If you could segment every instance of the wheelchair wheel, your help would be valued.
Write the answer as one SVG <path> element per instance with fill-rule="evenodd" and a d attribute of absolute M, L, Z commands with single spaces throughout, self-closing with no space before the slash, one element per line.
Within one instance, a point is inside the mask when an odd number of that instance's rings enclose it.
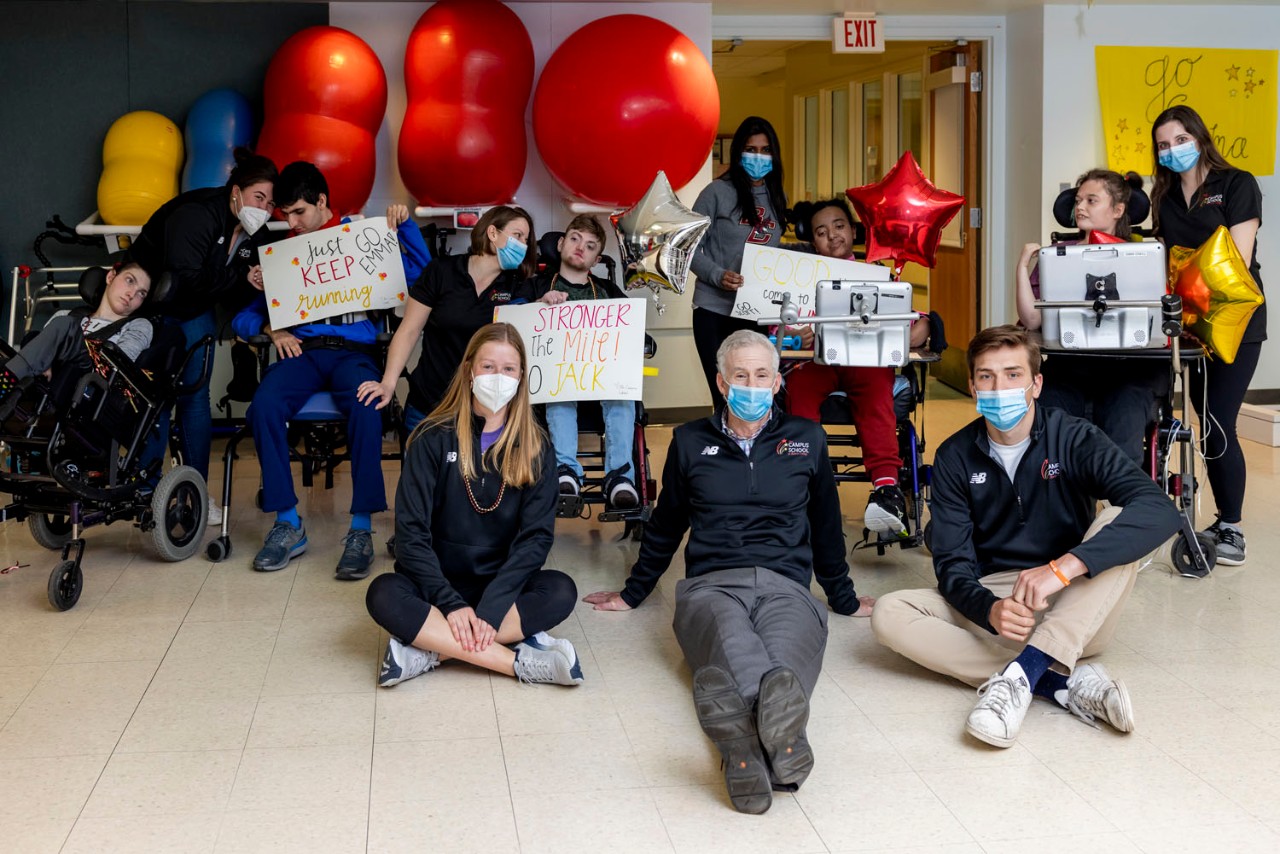
<path fill-rule="evenodd" d="M 1202 573 L 1196 568 L 1191 550 L 1184 534 L 1179 534 L 1174 541 L 1170 550 L 1170 556 L 1175 572 L 1181 575 L 1191 577 L 1202 577 Z M 1212 571 L 1216 565 L 1217 557 L 1216 542 L 1212 535 L 1202 532 L 1197 532 L 1196 537 L 1203 552 L 1208 569 Z"/>
<path fill-rule="evenodd" d="M 158 555 L 166 561 L 175 562 L 189 558 L 199 549 L 207 523 L 207 493 L 204 479 L 193 469 L 187 466 L 180 466 L 170 470 L 159 483 L 152 495 L 153 543 Z"/>
<path fill-rule="evenodd" d="M 49 550 L 60 551 L 71 538 L 71 524 L 67 516 L 63 514 L 49 514 L 39 513 L 29 516 L 27 520 L 30 533 L 37 544 Z"/>
<path fill-rule="evenodd" d="M 228 537 L 219 536 L 210 542 L 206 549 L 206 555 L 211 562 L 220 562 L 226 559 L 230 556 L 232 550 L 230 541 Z"/>
<path fill-rule="evenodd" d="M 60 611 L 65 611 L 71 608 L 78 602 L 83 588 L 83 575 L 81 567 L 76 561 L 66 560 L 59 563 L 54 569 L 50 576 L 48 583 L 48 598 L 52 606 Z"/>

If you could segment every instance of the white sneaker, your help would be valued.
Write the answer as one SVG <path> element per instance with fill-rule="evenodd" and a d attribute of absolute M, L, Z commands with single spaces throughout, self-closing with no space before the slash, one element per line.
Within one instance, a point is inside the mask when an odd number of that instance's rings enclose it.
<path fill-rule="evenodd" d="M 572 659 L 556 646 L 543 645 L 536 637 L 530 637 L 515 646 L 516 659 L 514 663 L 515 674 L 520 681 L 528 683 L 551 683 L 569 686 L 581 684 L 583 680 L 580 664 L 576 660 L 576 651 Z"/>
<path fill-rule="evenodd" d="M 1120 732 L 1132 732 L 1134 728 L 1134 717 L 1131 701 L 1126 687 L 1122 682 L 1112 679 L 1101 664 L 1084 664 L 1076 667 L 1068 678 L 1068 708 L 1072 714 L 1096 728 L 1095 720 L 1100 718 Z"/>
<path fill-rule="evenodd" d="M 571 661 L 571 667 L 578 667 L 579 659 L 574 646 L 568 639 L 556 638 L 543 631 L 532 636 L 533 640 L 542 647 L 558 649 Z"/>
<path fill-rule="evenodd" d="M 379 678 L 379 687 L 390 687 L 434 669 L 440 664 L 439 653 L 421 650 L 402 643 L 391 636 L 382 663 Z"/>
<path fill-rule="evenodd" d="M 219 507 L 214 498 L 210 496 L 208 499 L 207 520 L 208 527 L 221 526 L 223 519 L 223 510 Z"/>
<path fill-rule="evenodd" d="M 1020 664 L 1015 661 L 987 680 L 978 690 L 979 700 L 968 717 L 965 730 L 974 737 L 993 746 L 1005 748 L 1012 746 L 1016 739 L 1032 698 L 1031 686 Z"/>

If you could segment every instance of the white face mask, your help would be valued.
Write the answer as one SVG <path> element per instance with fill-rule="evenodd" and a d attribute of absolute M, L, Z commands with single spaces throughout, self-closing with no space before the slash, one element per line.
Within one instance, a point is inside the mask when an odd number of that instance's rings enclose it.
<path fill-rule="evenodd" d="M 246 234 L 253 235 L 268 221 L 270 214 L 267 210 L 255 207 L 247 206 L 241 201 L 237 217 Z"/>
<path fill-rule="evenodd" d="M 519 379 L 508 375 L 496 374 L 481 374 L 473 377 L 472 386 L 473 395 L 477 401 L 491 412 L 497 412 L 508 404 L 517 392 L 519 385 Z"/>

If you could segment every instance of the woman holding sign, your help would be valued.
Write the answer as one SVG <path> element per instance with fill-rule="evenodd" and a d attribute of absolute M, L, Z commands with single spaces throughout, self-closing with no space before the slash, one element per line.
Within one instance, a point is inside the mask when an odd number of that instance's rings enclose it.
<path fill-rule="evenodd" d="M 410 287 L 404 317 L 391 342 L 381 382 L 367 381 L 358 388 L 358 400 L 366 404 L 375 400 L 379 410 L 392 399 L 397 382 L 417 341 L 422 340 L 422 352 L 418 363 L 410 375 L 410 391 L 405 411 L 406 427 L 410 430 L 441 402 L 473 333 L 493 320 L 494 310 L 500 305 L 529 301 L 532 290 L 526 284 L 535 271 L 537 253 L 532 218 L 522 207 L 496 206 L 486 211 L 472 231 L 470 249 L 466 254 L 445 256 L 431 262 L 420 279 Z"/>
<path fill-rule="evenodd" d="M 752 115 L 742 122 L 732 138 L 729 169 L 700 193 L 692 209 L 711 218 L 710 225 L 690 264 L 697 279 L 693 297 L 693 328 L 695 343 L 715 408 L 723 408 L 724 400 L 716 386 L 716 352 L 725 338 L 738 329 L 757 329 L 754 319 L 734 318 L 732 314 L 736 291 L 745 282 L 740 270 L 746 244 L 778 246 L 786 226 L 787 199 L 783 186 L 783 163 L 777 134 L 769 121 Z"/>
<path fill-rule="evenodd" d="M 379 575 L 368 587 L 366 602 L 370 614 L 390 635 L 378 682 L 385 688 L 435 669 L 443 659 L 456 659 L 530 683 L 581 684 L 581 668 L 572 643 L 545 633 L 568 617 L 577 602 L 574 581 L 562 572 L 542 568 L 552 545 L 557 495 L 554 451 L 541 427 L 535 422 L 527 386 L 525 350 L 519 332 L 507 323 L 486 324 L 472 336 L 441 403 L 410 436 L 396 498 L 396 573 Z"/>
<path fill-rule="evenodd" d="M 213 308 L 220 303 L 236 310 L 252 298 L 248 274 L 257 254 L 252 238 L 271 216 L 277 169 L 270 159 L 237 148 L 236 162 L 224 187 L 190 190 L 162 205 L 143 227 L 129 253 L 147 269 L 172 274 L 172 284 L 167 298 L 155 311 L 181 324 L 188 348 L 204 337 L 217 335 Z M 207 479 L 212 437 L 212 410 L 209 388 L 213 359 L 193 358 L 187 365 L 181 382 L 195 389 L 177 399 L 177 424 L 186 463 Z M 221 511 L 210 496 L 208 515 L 210 525 L 221 524 Z M 167 419 L 161 432 L 167 434 Z"/>
<path fill-rule="evenodd" d="M 1202 118 L 1190 107 L 1174 106 L 1159 114 L 1152 126 L 1152 143 L 1156 159 L 1152 195 L 1156 234 L 1168 246 L 1200 247 L 1218 228 L 1226 226 L 1260 291 L 1262 286 L 1256 248 L 1262 210 L 1262 194 L 1254 175 L 1231 166 L 1218 150 Z M 1265 302 L 1251 317 L 1234 361 L 1228 364 L 1217 358 L 1206 360 L 1192 375 L 1192 400 L 1203 424 L 1208 475 L 1218 511 L 1218 521 L 1207 530 L 1216 538 L 1218 563 L 1241 565 L 1247 555 L 1241 525 L 1246 479 L 1245 459 L 1235 430 L 1238 413 L 1260 357 L 1262 342 L 1268 337 Z"/>

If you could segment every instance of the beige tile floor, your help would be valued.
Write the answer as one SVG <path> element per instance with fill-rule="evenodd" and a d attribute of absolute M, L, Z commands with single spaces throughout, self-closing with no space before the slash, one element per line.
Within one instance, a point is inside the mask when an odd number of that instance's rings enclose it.
<path fill-rule="evenodd" d="M 689 696 L 689 676 L 670 631 L 673 585 L 683 572 L 679 560 L 649 602 L 632 614 L 603 614 L 581 606 L 559 632 L 578 646 L 587 680 L 579 689 L 525 685 L 452 665 L 391 690 L 377 690 L 374 675 L 385 638 L 363 611 L 364 584 L 332 580 L 349 492 L 340 473 L 338 489 L 303 496 L 313 549 L 283 572 L 262 576 L 247 567 L 269 523 L 249 502 L 257 477 L 251 456 L 239 468 L 233 559 L 215 566 L 201 556 L 177 565 L 157 562 L 142 535 L 123 524 L 90 532 L 84 597 L 73 611 L 55 614 L 45 601 L 46 576 L 57 558 L 35 546 L 22 525 L 0 525 L 0 561 L 32 564 L 0 578 L 0 849 L 6 852 L 721 851 L 1175 852 L 1280 850 L 1280 581 L 1270 557 L 1280 546 L 1269 509 L 1280 495 L 1277 452 L 1246 442 L 1251 477 L 1246 516 L 1251 562 L 1195 582 L 1154 566 L 1142 574 L 1107 665 L 1131 685 L 1139 727 L 1130 737 L 1098 730 L 1037 702 L 1014 749 L 989 750 L 961 733 L 973 692 L 921 670 L 876 646 L 865 620 L 835 617 L 810 729 L 818 766 L 799 795 L 779 795 L 765 817 L 739 816 L 727 804 L 714 751 L 697 727 Z M 550 563 L 572 573 L 583 593 L 620 586 L 637 546 L 615 541 L 619 526 L 562 521 Z M 875 594 L 931 582 L 931 567 L 922 552 L 857 553 L 852 562 L 859 592 Z M 970 403 L 936 388 L 927 407 L 927 434 L 934 442 L 971 417 Z M 859 534 L 865 487 L 841 487 L 847 532 Z M 650 435 L 659 462 L 669 431 L 655 427 Z M 379 543 L 394 526 L 390 513 L 376 519 Z M 392 570 L 380 553 L 375 572 Z"/>

